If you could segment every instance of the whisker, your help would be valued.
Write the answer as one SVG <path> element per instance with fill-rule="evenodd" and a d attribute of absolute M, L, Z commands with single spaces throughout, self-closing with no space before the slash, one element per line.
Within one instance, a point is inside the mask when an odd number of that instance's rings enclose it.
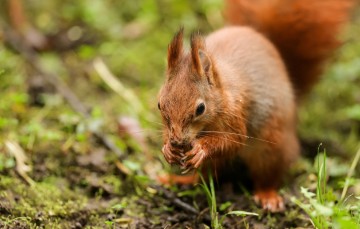
<path fill-rule="evenodd" d="M 147 120 L 141 120 L 144 122 L 151 124 L 157 124 L 155 125 L 166 126 L 161 122 Z"/>
<path fill-rule="evenodd" d="M 250 146 L 244 143 L 240 142 L 230 139 L 225 136 L 216 136 L 217 138 L 228 141 L 239 144 L 239 145 L 248 146 Z M 212 136 L 210 135 L 202 135 L 205 136 Z"/>
<path fill-rule="evenodd" d="M 236 114 L 231 112 L 225 111 L 217 111 L 217 113 L 221 113 L 229 115 L 234 117 L 239 118 L 243 120 L 247 123 L 250 122 L 245 118 L 240 115 L 241 114 Z"/>
<path fill-rule="evenodd" d="M 235 135 L 244 137 L 250 139 L 252 139 L 268 143 L 275 144 L 277 143 L 273 142 L 267 140 L 254 137 L 253 137 L 246 135 L 230 132 L 214 131 L 202 131 L 199 133 L 209 133 L 224 134 Z"/>
<path fill-rule="evenodd" d="M 228 138 L 224 136 L 225 137 L 219 137 L 221 138 L 228 141 L 239 144 L 239 145 L 248 146 L 247 144 L 233 140 Z"/>
<path fill-rule="evenodd" d="M 140 133 L 153 133 L 153 132 L 157 133 L 161 133 L 164 131 L 160 130 L 146 129 L 148 130 L 143 130 L 133 131 L 129 130 L 131 131 L 127 130 L 118 130 L 118 132 L 123 133 L 135 134 Z"/>
<path fill-rule="evenodd" d="M 150 137 L 161 138 L 161 140 L 163 136 L 161 135 L 153 135 Z"/>
<path fill-rule="evenodd" d="M 161 122 L 151 121 L 147 121 L 147 122 L 160 125 L 162 126 L 166 126 Z"/>

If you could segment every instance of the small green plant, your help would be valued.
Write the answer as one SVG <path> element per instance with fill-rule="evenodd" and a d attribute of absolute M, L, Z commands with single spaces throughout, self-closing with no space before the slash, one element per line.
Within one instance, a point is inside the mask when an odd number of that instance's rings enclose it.
<path fill-rule="evenodd" d="M 215 229 L 221 229 L 222 227 L 219 220 L 218 215 L 216 201 L 216 197 L 215 192 L 213 179 L 211 174 L 209 171 L 209 186 L 199 171 L 199 175 L 201 179 L 202 183 L 201 185 L 206 195 L 208 204 L 209 205 L 211 221 L 211 227 Z"/>
<path fill-rule="evenodd" d="M 204 191 L 206 195 L 208 204 L 209 205 L 211 221 L 211 228 L 216 229 L 222 229 L 223 227 L 222 228 L 223 220 L 224 222 L 226 216 L 230 215 L 243 216 L 251 215 L 252 216 L 258 216 L 258 214 L 256 213 L 249 212 L 238 210 L 228 212 L 219 219 L 219 214 L 217 210 L 216 196 L 215 191 L 213 179 L 213 178 L 210 171 L 208 176 L 209 180 L 209 186 L 200 172 L 198 172 L 202 182 L 202 184 L 200 184 Z"/>
<path fill-rule="evenodd" d="M 360 228 L 360 197 L 355 197 L 356 201 L 352 202 L 348 201 L 351 196 L 344 198 L 349 184 L 349 180 L 355 167 L 359 160 L 360 154 L 360 149 L 359 149 L 354 159 L 351 167 L 345 181 L 345 185 L 340 200 L 338 201 L 330 186 L 327 185 L 326 174 L 326 154 L 325 150 L 321 155 L 318 150 L 319 155 L 317 158 L 317 180 L 316 193 L 312 192 L 307 188 L 301 187 L 301 192 L 306 199 L 302 202 L 294 196 L 291 200 L 305 211 L 309 216 L 314 227 L 319 229 L 328 228 Z"/>
<path fill-rule="evenodd" d="M 114 222 L 109 220 L 107 220 L 106 219 L 105 224 L 107 227 L 108 228 L 113 228 L 114 226 Z"/>

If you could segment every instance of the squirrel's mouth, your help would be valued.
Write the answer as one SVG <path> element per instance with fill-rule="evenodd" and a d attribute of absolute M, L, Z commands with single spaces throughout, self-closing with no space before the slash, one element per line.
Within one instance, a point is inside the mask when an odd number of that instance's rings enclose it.
<path fill-rule="evenodd" d="M 192 149 L 192 145 L 191 141 L 190 141 L 183 139 L 179 141 L 171 141 L 170 139 L 170 144 L 172 149 L 178 151 L 184 152 L 184 153 Z"/>

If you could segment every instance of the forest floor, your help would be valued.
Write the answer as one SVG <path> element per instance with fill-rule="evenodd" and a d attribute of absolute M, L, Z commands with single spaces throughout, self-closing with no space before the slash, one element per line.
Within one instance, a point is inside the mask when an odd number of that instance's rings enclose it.
<path fill-rule="evenodd" d="M 146 12 L 140 11 L 128 1 L 125 5 L 111 7 L 100 1 L 95 7 L 77 3 L 65 3 L 58 10 L 69 14 L 56 15 L 59 19 L 45 23 L 38 18 L 48 18 L 50 12 L 56 12 L 58 2 L 54 1 L 45 6 L 34 4 L 32 11 L 39 12 L 31 17 L 38 28 L 47 31 L 56 28 L 56 32 L 45 38 L 51 41 L 58 41 L 45 47 L 34 47 L 32 40 L 15 33 L 11 27 L 4 27 L 0 34 L 0 87 L 0 228 L 222 228 L 360 228 L 360 184 L 358 163 L 360 135 L 360 21 L 358 16 L 341 37 L 345 42 L 327 66 L 322 80 L 301 105 L 299 112 L 299 134 L 302 146 L 302 156 L 292 169 L 280 191 L 285 201 L 286 211 L 279 213 L 267 213 L 254 203 L 249 185 L 237 183 L 238 190 L 219 187 L 215 180 L 215 189 L 208 193 L 206 184 L 174 186 L 161 186 L 157 180 L 158 176 L 170 172 L 179 172 L 178 168 L 171 168 L 165 161 L 160 152 L 162 141 L 160 120 L 156 105 L 156 95 L 162 81 L 167 44 L 176 29 L 168 29 L 180 24 L 180 15 L 190 11 L 187 27 L 204 27 L 207 32 L 223 23 L 215 13 L 219 5 L 204 5 L 198 2 L 175 8 L 166 8 L 166 1 L 156 7 L 147 2 Z M 164 8 L 170 11 L 174 19 L 165 21 L 154 17 L 158 11 L 164 13 Z M 115 23 L 124 24 L 120 37 Z M 98 18 L 98 14 L 104 14 L 104 9 L 110 19 Z M 129 9 L 134 10 L 132 14 L 127 13 Z M 60 26 L 57 21 L 66 24 Z"/>

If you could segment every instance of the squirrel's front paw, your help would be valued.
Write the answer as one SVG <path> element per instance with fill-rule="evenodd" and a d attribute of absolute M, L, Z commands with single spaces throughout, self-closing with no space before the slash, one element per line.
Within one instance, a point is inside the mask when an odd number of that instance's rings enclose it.
<path fill-rule="evenodd" d="M 184 156 L 183 154 L 171 148 L 170 144 L 169 143 L 165 143 L 162 149 L 162 154 L 163 152 L 164 157 L 169 164 L 179 164 L 180 161 L 182 156 Z"/>
<path fill-rule="evenodd" d="M 181 163 L 184 170 L 183 173 L 186 173 L 192 169 L 197 169 L 202 164 L 205 159 L 207 155 L 207 152 L 203 145 L 199 143 L 196 143 L 192 149 L 193 150 L 188 151 L 182 159 Z"/>

